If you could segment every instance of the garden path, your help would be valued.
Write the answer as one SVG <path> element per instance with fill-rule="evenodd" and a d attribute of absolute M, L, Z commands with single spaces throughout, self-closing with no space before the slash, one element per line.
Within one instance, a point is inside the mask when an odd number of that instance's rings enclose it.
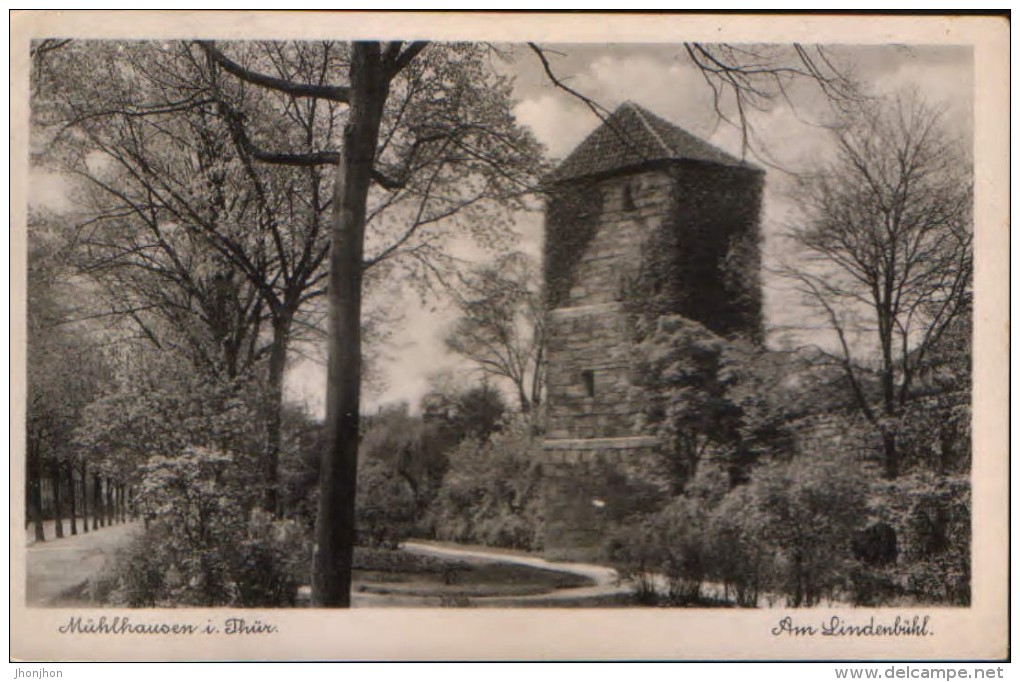
<path fill-rule="evenodd" d="M 72 536 L 35 543 L 31 526 L 26 531 L 26 604 L 30 606 L 62 606 L 69 605 L 61 598 L 71 590 L 87 582 L 104 568 L 108 559 L 120 548 L 126 545 L 142 526 L 140 522 L 120 523 Z M 53 537 L 51 528 L 46 537 Z"/>
<path fill-rule="evenodd" d="M 608 567 L 592 564 L 549 561 L 538 557 L 507 551 L 457 547 L 446 544 L 421 541 L 407 541 L 402 544 L 402 549 L 413 553 L 444 558 L 453 558 L 474 561 L 487 561 L 518 564 L 538 568 L 576 574 L 592 580 L 594 585 L 559 589 L 549 593 L 521 596 L 497 596 L 471 598 L 471 604 L 489 606 L 524 606 L 540 603 L 547 604 L 587 599 L 607 598 L 631 593 L 631 588 L 621 580 L 616 570 Z"/>

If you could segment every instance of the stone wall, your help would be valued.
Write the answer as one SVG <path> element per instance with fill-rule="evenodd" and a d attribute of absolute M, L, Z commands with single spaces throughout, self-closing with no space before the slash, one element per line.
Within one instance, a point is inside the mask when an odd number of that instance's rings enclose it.
<path fill-rule="evenodd" d="M 669 491 L 667 476 L 656 453 L 656 439 L 649 437 L 547 440 L 542 455 L 543 484 L 542 491 L 545 520 L 542 539 L 546 557 L 557 560 L 587 561 L 596 559 L 609 531 L 632 513 L 654 510 L 667 499 Z"/>
<path fill-rule="evenodd" d="M 547 354 L 548 360 L 546 377 L 548 414 L 547 435 L 551 439 L 630 436 L 635 416 L 630 397 L 629 368 L 630 344 L 628 318 L 620 302 L 552 310 L 547 321 Z"/>
<path fill-rule="evenodd" d="M 591 559 L 605 539 L 609 529 L 630 513 L 652 510 L 667 498 L 671 483 L 658 455 L 656 439 L 636 429 L 642 402 L 629 382 L 637 317 L 677 313 L 696 319 L 718 333 L 760 337 L 760 284 L 758 280 L 758 217 L 761 187 L 760 172 L 672 162 L 622 172 L 616 176 L 584 179 L 556 188 L 547 207 L 545 269 L 548 306 L 546 361 L 548 423 L 542 456 L 546 554 L 556 559 Z"/>
<path fill-rule="evenodd" d="M 625 176 L 605 179 L 589 186 L 591 199 L 600 205 L 575 206 L 576 210 L 595 214 L 588 239 L 580 254 L 571 254 L 572 268 L 556 307 L 550 311 L 547 322 L 547 384 L 549 415 L 548 438 L 582 438 L 632 436 L 635 410 L 631 404 L 629 380 L 629 360 L 632 331 L 630 319 L 624 304 L 624 296 L 641 269 L 644 248 L 650 236 L 662 228 L 672 208 L 672 180 L 666 171 L 654 170 Z M 569 229 L 569 225 L 554 226 L 549 229 Z M 547 261 L 555 260 L 555 254 L 547 254 Z"/>

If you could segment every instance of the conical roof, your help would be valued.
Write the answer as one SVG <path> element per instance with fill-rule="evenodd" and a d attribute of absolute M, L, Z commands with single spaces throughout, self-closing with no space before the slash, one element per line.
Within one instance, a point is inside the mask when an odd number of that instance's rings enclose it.
<path fill-rule="evenodd" d="M 688 160 L 742 168 L 755 168 L 749 164 L 730 155 L 638 105 L 628 101 L 620 105 L 606 121 L 579 144 L 573 151 L 546 179 L 546 183 L 553 184 L 588 176 L 606 174 L 656 161 L 675 160 Z"/>

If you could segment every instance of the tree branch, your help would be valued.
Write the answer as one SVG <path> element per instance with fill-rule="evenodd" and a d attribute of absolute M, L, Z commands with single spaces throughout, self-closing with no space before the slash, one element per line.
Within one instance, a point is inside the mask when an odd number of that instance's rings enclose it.
<path fill-rule="evenodd" d="M 227 72 L 249 83 L 298 97 L 309 97 L 323 99 L 343 103 L 349 103 L 350 97 L 350 88 L 341 86 L 334 86 L 299 83 L 259 73 L 248 69 L 228 58 L 216 47 L 214 41 L 195 41 L 211 59 Z"/>

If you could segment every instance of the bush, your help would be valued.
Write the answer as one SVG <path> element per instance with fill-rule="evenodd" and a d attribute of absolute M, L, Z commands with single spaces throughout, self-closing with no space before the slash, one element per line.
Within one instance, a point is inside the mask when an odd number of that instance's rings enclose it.
<path fill-rule="evenodd" d="M 676 606 L 703 602 L 702 587 L 706 580 L 721 582 L 727 594 L 733 591 L 737 605 L 754 606 L 767 591 L 785 596 L 790 606 L 811 606 L 847 587 L 849 572 L 855 565 L 850 554 L 850 535 L 867 516 L 863 483 L 848 466 L 819 460 L 804 460 L 794 463 L 768 463 L 754 468 L 750 483 L 726 491 L 724 472 L 704 466 L 685 492 L 656 513 L 635 517 L 620 527 L 606 545 L 607 557 L 637 583 L 639 597 Z"/>
<path fill-rule="evenodd" d="M 239 560 L 234 572 L 237 605 L 247 607 L 270 607 L 295 606 L 298 588 L 302 585 L 310 583 L 311 546 L 301 524 L 293 520 L 275 520 L 265 511 L 256 508 L 251 514 L 246 534 L 239 544 Z"/>
<path fill-rule="evenodd" d="M 609 558 L 625 576 L 635 581 L 639 602 L 678 606 L 695 604 L 700 601 L 702 583 L 707 569 L 705 515 L 696 500 L 682 496 L 674 498 L 665 508 L 656 513 L 637 517 L 621 526 L 611 539 L 608 546 Z"/>
<path fill-rule="evenodd" d="M 874 484 L 872 492 L 872 514 L 896 529 L 900 548 L 897 572 L 904 577 L 900 582 L 902 591 L 920 603 L 964 606 L 970 604 L 971 502 L 970 482 L 966 476 L 943 476 L 924 472 Z"/>
<path fill-rule="evenodd" d="M 410 536 L 415 528 L 417 511 L 415 495 L 408 484 L 391 464 L 377 459 L 367 458 L 359 464 L 357 503 L 357 544 L 371 547 L 394 548 L 403 540 Z"/>
<path fill-rule="evenodd" d="M 248 514 L 239 502 L 238 480 L 232 478 L 233 460 L 229 454 L 194 447 L 175 457 L 154 457 L 144 468 L 138 503 L 153 520 L 145 532 L 118 555 L 111 570 L 98 582 L 97 589 L 103 601 L 131 606 L 230 606 L 255 607 L 295 605 L 298 586 L 306 581 L 311 547 L 300 525 L 292 521 L 276 521 L 259 509 Z"/>
<path fill-rule="evenodd" d="M 462 442 L 449 453 L 449 468 L 428 514 L 433 533 L 438 539 L 532 550 L 540 548 L 541 511 L 539 490 L 540 474 L 535 453 L 538 441 L 527 420 L 522 418 L 511 422 L 484 442 L 470 438 Z"/>
<path fill-rule="evenodd" d="M 747 494 L 749 499 L 740 514 L 748 528 L 755 532 L 775 552 L 776 562 L 773 589 L 785 595 L 789 606 L 810 606 L 819 602 L 824 594 L 832 595 L 846 584 L 846 578 L 854 564 L 850 551 L 851 534 L 866 518 L 865 483 L 848 463 L 817 459 L 803 458 L 795 462 L 769 464 L 755 468 Z"/>
<path fill-rule="evenodd" d="M 756 607 L 761 593 L 775 583 L 775 551 L 765 541 L 761 533 L 762 520 L 755 512 L 750 487 L 745 485 L 737 488 L 726 495 L 712 511 L 707 525 L 709 577 L 723 584 L 726 594 L 732 593 L 737 606 Z"/>

